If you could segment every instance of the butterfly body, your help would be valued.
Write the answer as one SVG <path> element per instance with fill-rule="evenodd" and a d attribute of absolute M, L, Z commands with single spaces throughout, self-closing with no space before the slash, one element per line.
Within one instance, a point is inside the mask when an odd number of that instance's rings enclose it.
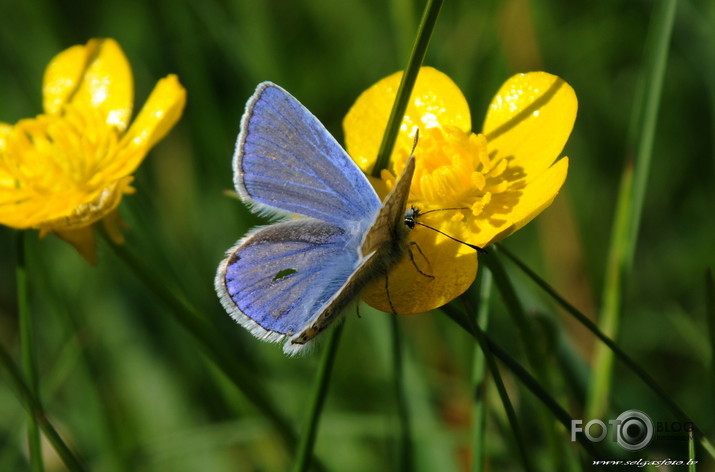
<path fill-rule="evenodd" d="M 415 164 L 412 157 L 392 191 L 382 203 L 363 174 L 318 120 L 293 97 L 275 84 L 266 82 L 259 85 L 246 107 L 234 157 L 234 183 L 240 197 L 255 211 L 275 216 L 300 215 L 296 218 L 254 229 L 231 248 L 220 265 L 215 280 L 215 288 L 224 307 L 234 319 L 259 338 L 271 342 L 286 340 L 283 349 L 288 355 L 298 352 L 331 324 L 369 281 L 386 273 L 405 253 L 407 228 L 404 223 L 404 214 Z"/>

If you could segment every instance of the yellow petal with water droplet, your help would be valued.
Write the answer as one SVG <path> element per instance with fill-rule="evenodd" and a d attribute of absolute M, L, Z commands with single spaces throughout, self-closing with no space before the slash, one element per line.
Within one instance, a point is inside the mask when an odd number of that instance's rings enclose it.
<path fill-rule="evenodd" d="M 99 109 L 105 122 L 121 131 L 125 130 L 131 117 L 133 101 L 133 80 L 130 66 L 120 46 L 112 39 L 92 39 L 84 46 L 74 46 L 58 54 L 50 63 L 46 69 L 43 84 L 43 105 L 47 113 L 57 113 L 65 103 L 71 102 L 74 106 Z"/>
<path fill-rule="evenodd" d="M 417 126 L 423 131 L 428 128 L 438 126 L 456 126 L 467 134 L 471 128 L 471 119 L 468 105 L 462 93 L 453 81 L 445 74 L 431 67 L 421 67 L 400 130 L 393 154 L 399 151 L 409 153 L 413 144 L 413 127 Z M 364 172 L 370 171 L 375 161 L 402 76 L 402 72 L 397 72 L 381 80 L 361 94 L 349 111 L 343 122 L 346 146 L 348 152 Z M 400 172 L 401 168 L 394 171 Z"/>
<path fill-rule="evenodd" d="M 556 160 L 566 143 L 573 127 L 577 111 L 577 99 L 573 90 L 562 78 L 543 72 L 532 72 L 513 76 L 503 84 L 489 106 L 483 129 L 487 139 L 489 154 L 510 159 L 509 168 L 522 170 L 528 180 L 536 178 Z"/>

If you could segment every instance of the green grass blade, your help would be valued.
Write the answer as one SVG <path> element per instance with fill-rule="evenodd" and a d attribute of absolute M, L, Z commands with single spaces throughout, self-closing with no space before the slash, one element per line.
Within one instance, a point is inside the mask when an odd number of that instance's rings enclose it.
<path fill-rule="evenodd" d="M 499 250 L 508 257 L 527 275 L 548 294 L 568 313 L 595 335 L 613 352 L 616 357 L 648 386 L 657 396 L 661 398 L 669 409 L 684 422 L 693 424 L 696 435 L 703 446 L 714 459 L 715 457 L 715 449 L 696 424 L 685 412 L 657 383 L 650 375 L 646 372 L 592 321 L 562 297 L 547 283 L 513 254 L 501 245 Z"/>
<path fill-rule="evenodd" d="M 712 399 L 715 398 L 715 282 L 713 279 L 712 269 L 709 268 L 706 273 L 706 319 L 709 338 L 710 350 L 709 371 L 710 369 L 709 384 L 710 394 L 708 398 Z M 711 417 L 715 417 L 715 406 L 712 401 L 709 402 L 711 410 Z"/>
<path fill-rule="evenodd" d="M 553 387 L 546 364 L 545 354 L 536 343 L 537 337 L 532 328 L 532 323 L 527 317 L 524 309 L 509 277 L 497 256 L 496 248 L 480 258 L 491 271 L 499 291 L 521 339 L 521 342 L 525 349 L 528 362 L 536 374 L 536 377 L 551 391 Z M 556 430 L 553 422 L 549 420 L 544 410 L 539 408 L 537 414 L 544 429 L 547 444 L 555 464 L 559 464 L 559 468 L 566 468 L 568 453 Z"/>
<path fill-rule="evenodd" d="M 695 446 L 694 439 L 694 435 L 692 430 L 688 432 L 688 458 L 689 456 L 688 465 L 688 472 L 696 472 Z"/>
<path fill-rule="evenodd" d="M 423 62 L 429 43 L 443 0 L 429 0 L 424 12 L 413 48 L 399 86 L 395 101 L 383 137 L 375 165 L 372 171 L 373 176 L 378 177 L 382 169 L 387 168 L 402 120 L 420 68 Z"/>
<path fill-rule="evenodd" d="M 313 450 L 318 429 L 318 425 L 327 393 L 333 368 L 334 363 L 342 332 L 344 323 L 339 323 L 334 328 L 330 336 L 329 342 L 323 351 L 312 397 L 312 401 L 304 430 L 302 431 L 296 454 L 296 458 L 292 472 L 304 472 L 308 470 L 310 465 L 313 454 Z"/>
<path fill-rule="evenodd" d="M 450 305 L 445 305 L 441 309 L 453 321 L 476 339 L 479 331 L 491 353 L 495 355 L 519 380 L 552 414 L 566 429 L 570 432 L 572 418 L 569 414 L 528 371 L 485 333 L 480 328 L 469 321 L 460 311 L 455 309 Z M 594 458 L 608 456 L 601 453 L 599 447 L 587 439 L 584 433 L 576 434 L 576 439 L 587 452 Z"/>
<path fill-rule="evenodd" d="M 485 471 L 486 445 L 486 396 L 485 355 L 480 346 L 475 346 L 473 359 L 472 380 L 475 390 L 472 436 L 472 472 L 481 472 Z M 480 327 L 485 332 L 489 321 L 489 309 L 492 290 L 492 275 L 490 271 L 482 270 L 481 278 L 479 306 L 474 323 Z"/>
<path fill-rule="evenodd" d="M 633 166 L 627 165 L 621 178 L 620 193 L 621 197 L 617 204 L 614 227 L 611 236 L 611 244 L 607 261 L 603 295 L 599 321 L 600 329 L 614 339 L 617 334 L 620 321 L 620 310 L 622 299 L 622 290 L 624 274 L 623 258 L 627 251 L 627 229 L 629 224 L 630 212 L 629 199 L 624 196 L 630 195 L 633 182 Z M 593 380 L 587 396 L 588 404 L 586 408 L 587 416 L 593 418 L 602 417 L 605 409 L 610 388 L 612 365 L 612 356 L 608 350 L 596 346 L 593 359 Z"/>
<path fill-rule="evenodd" d="M 622 293 L 631 273 L 631 267 L 635 252 L 644 200 L 648 182 L 656 126 L 670 42 L 675 16 L 677 0 L 663 0 L 658 3 L 653 16 L 647 48 L 642 91 L 642 109 L 636 107 L 634 112 L 636 117 L 635 164 L 627 163 L 620 191 L 618 207 L 609 253 L 607 272 L 608 276 L 604 284 L 603 303 L 599 324 L 607 336 L 616 339 L 620 323 Z M 598 345 L 594 359 L 594 377 L 586 408 L 587 416 L 594 418 L 602 417 L 607 408 L 613 359 L 613 353 L 603 345 Z"/>
<path fill-rule="evenodd" d="M 32 395 L 37 396 L 38 388 L 38 382 L 35 355 L 33 326 L 29 306 L 27 268 L 25 258 L 25 231 L 16 231 L 16 238 L 17 259 L 16 268 L 17 298 L 19 316 L 19 329 L 20 333 L 23 371 L 27 385 Z M 44 467 L 39 430 L 36 417 L 30 412 L 28 420 L 28 440 L 31 468 L 32 472 L 44 472 Z"/>
<path fill-rule="evenodd" d="M 508 419 L 509 424 L 514 436 L 523 469 L 528 472 L 535 470 L 530 458 L 531 457 L 526 446 L 526 442 L 521 430 L 516 414 L 505 387 L 498 366 L 486 341 L 483 329 L 475 324 L 472 331 L 481 351 L 484 355 L 484 359 L 493 379 Z M 466 297 L 461 297 L 466 313 L 475 313 Z"/>
<path fill-rule="evenodd" d="M 87 470 L 76 454 L 70 449 L 49 420 L 41 404 L 37 398 L 33 393 L 30 386 L 23 379 L 23 375 L 13 361 L 10 355 L 1 344 L 0 346 L 0 368 L 4 369 L 27 410 L 44 434 L 70 472 L 83 472 Z"/>
<path fill-rule="evenodd" d="M 412 431 L 409 410 L 405 388 L 405 384 L 403 346 L 402 338 L 398 323 L 397 316 L 391 315 L 391 339 L 393 366 L 393 383 L 397 409 L 398 422 L 399 426 L 398 469 L 403 472 L 408 472 L 414 470 L 414 453 Z"/>

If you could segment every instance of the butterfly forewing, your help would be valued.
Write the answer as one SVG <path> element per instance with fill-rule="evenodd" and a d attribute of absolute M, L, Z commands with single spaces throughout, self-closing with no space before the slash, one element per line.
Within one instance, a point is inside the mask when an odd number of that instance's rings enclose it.
<path fill-rule="evenodd" d="M 320 122 L 301 104 L 287 92 L 275 84 L 265 82 L 260 84 L 246 107 L 234 157 L 234 182 L 242 199 L 257 202 L 259 209 L 270 212 L 277 210 L 304 215 L 340 226 L 348 225 L 359 231 L 370 224 L 380 206 L 380 202 L 373 189 L 360 170 Z"/>

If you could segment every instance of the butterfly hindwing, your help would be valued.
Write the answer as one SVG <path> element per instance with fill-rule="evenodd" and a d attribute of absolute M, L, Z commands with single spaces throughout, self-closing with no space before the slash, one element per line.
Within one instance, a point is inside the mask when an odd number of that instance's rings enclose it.
<path fill-rule="evenodd" d="M 316 316 L 320 308 L 342 288 L 359 263 L 358 250 L 344 250 L 351 236 L 343 229 L 327 223 L 306 218 L 276 224 L 261 228 L 239 241 L 235 247 L 229 250 L 219 269 L 215 282 L 216 289 L 223 305 L 233 318 L 258 337 L 270 341 L 278 341 L 299 331 Z"/>
<path fill-rule="evenodd" d="M 264 82 L 257 87 L 256 91 L 247 104 L 243 119 L 234 157 L 234 183 L 243 200 L 251 202 L 260 210 L 272 212 L 276 210 L 304 215 L 341 226 L 347 223 L 360 230 L 370 222 L 380 206 L 380 201 L 367 180 L 347 154 L 314 115 L 284 89 L 269 82 Z"/>

